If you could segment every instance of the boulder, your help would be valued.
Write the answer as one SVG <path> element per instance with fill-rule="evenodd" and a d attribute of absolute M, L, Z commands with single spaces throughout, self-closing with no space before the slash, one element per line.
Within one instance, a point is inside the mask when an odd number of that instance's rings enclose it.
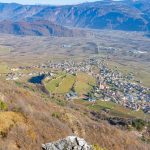
<path fill-rule="evenodd" d="M 60 140 L 59 140 L 55 142 L 44 144 L 42 144 L 42 146 L 43 150 L 93 150 L 91 145 L 88 145 L 87 142 L 83 139 L 76 136 L 68 136 L 67 138 Z"/>

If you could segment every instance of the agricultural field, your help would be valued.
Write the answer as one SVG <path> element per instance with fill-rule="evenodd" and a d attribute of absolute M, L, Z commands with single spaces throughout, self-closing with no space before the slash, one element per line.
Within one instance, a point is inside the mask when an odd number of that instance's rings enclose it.
<path fill-rule="evenodd" d="M 59 86 L 55 89 L 54 93 L 66 93 L 70 91 L 73 86 L 75 82 L 76 76 L 72 75 L 66 75 L 66 78 L 65 76 L 61 82 L 60 82 Z"/>
<path fill-rule="evenodd" d="M 76 75 L 64 74 L 66 73 L 58 74 L 55 78 L 47 80 L 44 81 L 44 84 L 46 88 L 49 92 L 59 94 L 63 94 L 68 92 L 72 89 L 74 89 L 77 93 L 78 94 L 80 95 L 88 93 L 92 88 L 93 84 L 94 86 L 96 82 L 94 78 L 91 76 L 85 73 L 81 73 L 81 72 Z"/>
<path fill-rule="evenodd" d="M 78 73 L 77 75 L 76 82 L 74 88 L 76 92 L 80 95 L 85 94 L 91 90 L 93 85 L 97 84 L 96 83 L 95 79 L 91 76 L 85 73 Z"/>
<path fill-rule="evenodd" d="M 53 93 L 55 90 L 59 85 L 63 79 L 66 75 L 64 74 L 60 74 L 62 75 L 59 75 L 54 78 L 50 80 L 44 80 L 44 84 L 46 89 L 50 92 Z"/>

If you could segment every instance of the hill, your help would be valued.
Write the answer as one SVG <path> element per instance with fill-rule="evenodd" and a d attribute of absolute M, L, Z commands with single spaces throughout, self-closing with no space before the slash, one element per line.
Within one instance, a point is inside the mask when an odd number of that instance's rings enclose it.
<path fill-rule="evenodd" d="M 82 33 L 78 30 L 79 31 L 75 30 L 69 29 L 65 27 L 63 27 L 59 25 L 57 25 L 48 21 L 39 20 L 37 21 L 28 22 L 26 21 L 20 21 L 16 22 L 10 21 L 4 21 L 0 22 L 0 33 L 14 34 L 17 35 L 26 35 L 43 36 L 60 36 L 67 37 L 78 36 L 82 36 L 84 35 L 83 31 Z"/>
<path fill-rule="evenodd" d="M 95 120 L 90 117 L 90 110 L 81 105 L 77 104 L 69 103 L 63 103 L 63 100 L 58 101 L 57 99 L 53 99 L 44 94 L 39 91 L 38 87 L 27 84 L 26 85 L 13 83 L 4 81 L 0 81 L 0 98 L 2 102 L 6 104 L 8 108 L 0 112 L 0 148 L 5 150 L 9 149 L 13 150 L 22 149 L 36 149 L 40 149 L 42 143 L 47 143 L 51 141 L 55 141 L 66 137 L 69 135 L 76 135 L 81 137 L 93 145 L 98 144 L 99 146 L 108 150 L 115 149 L 115 150 L 126 149 L 134 149 L 139 150 L 143 149 L 147 150 L 150 148 L 149 145 L 144 143 L 138 139 L 137 135 L 125 130 L 124 131 L 114 126 L 114 127 L 110 125 L 106 122 L 101 120 L 100 122 Z"/>

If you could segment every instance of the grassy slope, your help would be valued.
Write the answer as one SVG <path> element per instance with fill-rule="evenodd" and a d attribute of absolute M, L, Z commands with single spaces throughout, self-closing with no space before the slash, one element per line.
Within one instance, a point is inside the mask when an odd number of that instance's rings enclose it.
<path fill-rule="evenodd" d="M 6 134 L 4 133 L 7 132 L 12 127 L 18 123 L 22 122 L 22 124 L 25 120 L 23 116 L 19 113 L 17 113 L 9 111 L 10 112 L 0 112 L 0 133 Z"/>
<path fill-rule="evenodd" d="M 86 73 L 79 73 L 78 72 L 76 81 L 75 86 L 75 90 L 79 95 L 84 94 L 90 91 L 92 87 L 92 84 L 93 86 L 96 82 L 94 78 Z"/>
<path fill-rule="evenodd" d="M 49 80 L 45 80 L 44 83 L 45 86 L 48 91 L 53 93 L 55 90 L 59 85 L 65 76 L 65 74 L 64 73 L 60 73 L 62 74 L 58 74 L 55 78 Z"/>
<path fill-rule="evenodd" d="M 92 144 L 98 144 L 102 147 L 109 149 L 121 150 L 119 149 L 135 149 L 139 150 L 143 149 L 144 144 L 142 143 L 129 133 L 125 131 L 122 131 L 103 122 L 99 123 L 92 120 L 84 113 L 83 109 L 74 109 L 65 105 L 61 106 L 56 104 L 57 103 L 52 103 L 51 98 L 47 96 L 47 100 L 45 102 L 46 94 L 44 98 L 39 90 L 31 91 L 22 87 L 18 87 L 12 82 L 0 81 L 0 94 L 5 96 L 3 101 L 7 102 L 9 110 L 6 112 L 4 112 L 2 116 L 6 113 L 5 117 L 2 118 L 2 123 L 6 128 L 8 124 L 4 125 L 4 121 L 15 120 L 13 121 L 17 123 L 10 127 L 6 132 L 5 138 L 0 137 L 0 149 L 13 149 L 12 146 L 13 145 L 19 148 L 20 147 L 23 149 L 38 149 L 40 148 L 42 143 L 46 143 L 51 141 L 55 141 L 61 138 L 64 138 L 69 135 L 77 135 L 83 138 Z M 11 117 L 7 117 L 12 115 L 8 113 L 11 111 L 16 111 L 20 113 L 25 117 L 25 121 L 22 122 L 21 116 L 19 117 L 17 112 L 17 116 Z M 2 145 L 9 146 L 9 148 L 4 148 Z M 148 148 L 144 150 L 148 150 Z"/>
<path fill-rule="evenodd" d="M 81 73 L 81 72 L 77 74 L 77 76 L 67 74 L 63 73 L 58 74 L 57 77 L 54 78 L 49 80 L 45 80 L 44 83 L 47 90 L 53 93 L 65 93 L 69 92 L 69 91 L 73 86 L 75 90 L 79 95 L 84 94 L 88 92 L 92 89 L 92 85 L 95 85 L 95 79 L 91 76 L 85 73 Z"/>
<path fill-rule="evenodd" d="M 110 109 L 110 114 L 114 116 L 129 118 L 142 118 L 140 119 L 146 118 L 150 119 L 150 116 L 148 114 L 144 114 L 143 111 L 137 111 L 139 112 L 133 111 L 131 110 L 119 105 L 112 102 L 110 102 L 100 101 L 100 100 L 93 104 L 90 103 L 82 100 L 78 100 L 77 102 L 76 100 L 76 103 L 81 104 L 87 107 L 88 109 L 96 111 L 99 111 L 105 108 Z"/>
<path fill-rule="evenodd" d="M 76 77 L 72 75 L 66 75 L 66 76 L 59 85 L 60 86 L 56 88 L 54 92 L 57 93 L 65 93 L 69 92 L 73 85 L 75 81 L 75 79 Z"/>

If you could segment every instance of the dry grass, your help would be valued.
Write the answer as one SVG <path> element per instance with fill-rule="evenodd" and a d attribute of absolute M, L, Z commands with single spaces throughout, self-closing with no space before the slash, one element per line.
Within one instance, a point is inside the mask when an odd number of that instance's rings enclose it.
<path fill-rule="evenodd" d="M 10 112 L 0 112 L 0 130 L 1 136 L 4 136 L 5 133 L 6 135 L 8 131 L 14 126 L 21 123 L 24 123 L 25 121 L 24 117 L 19 113 L 8 111 Z"/>
<path fill-rule="evenodd" d="M 4 150 L 17 149 L 28 149 L 28 150 L 32 149 L 39 150 L 42 143 L 45 143 L 57 140 L 64 137 L 75 134 L 86 139 L 89 143 L 93 144 L 97 144 L 101 147 L 110 150 L 114 149 L 117 150 L 124 149 L 128 150 L 133 149 L 138 150 L 149 150 L 150 146 L 146 144 L 146 148 L 144 149 L 144 144 L 138 140 L 136 136 L 134 136 L 128 132 L 122 131 L 103 122 L 99 123 L 92 120 L 87 115 L 83 113 L 84 108 L 80 110 L 80 107 L 76 107 L 79 109 L 75 109 L 68 107 L 62 107 L 56 104 L 51 102 L 51 100 L 48 96 L 46 102 L 44 98 L 42 98 L 39 92 L 34 92 L 26 90 L 21 87 L 18 88 L 13 82 L 0 82 L 0 93 L 3 93 L 5 102 L 7 102 L 9 108 L 9 112 L 5 112 L 2 116 L 3 120 L 6 120 L 5 127 L 6 129 L 11 127 L 11 130 L 7 130 L 7 134 L 5 138 L 0 138 L 0 149 Z M 53 114 L 57 112 L 60 114 L 60 117 L 53 117 Z M 17 112 L 11 112 L 15 110 Z M 21 116 L 25 116 L 25 122 L 24 117 Z"/>

